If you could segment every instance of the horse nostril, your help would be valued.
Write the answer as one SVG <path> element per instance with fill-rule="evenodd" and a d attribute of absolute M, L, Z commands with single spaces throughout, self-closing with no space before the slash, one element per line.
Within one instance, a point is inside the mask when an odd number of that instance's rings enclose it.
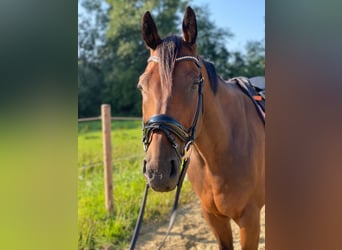
<path fill-rule="evenodd" d="M 151 169 L 150 168 L 147 172 L 147 175 L 149 179 L 153 179 L 154 175 L 154 171 Z"/>
<path fill-rule="evenodd" d="M 154 170 L 150 168 L 147 169 L 146 164 L 147 166 L 147 162 L 145 159 L 143 162 L 143 173 L 149 180 L 153 179 L 154 175 Z"/>
<path fill-rule="evenodd" d="M 170 177 L 172 177 L 176 176 L 177 172 L 177 170 L 176 165 L 174 160 L 171 160 L 171 166 Z"/>
<path fill-rule="evenodd" d="M 146 160 L 144 160 L 143 163 L 143 174 L 147 173 L 146 172 Z"/>

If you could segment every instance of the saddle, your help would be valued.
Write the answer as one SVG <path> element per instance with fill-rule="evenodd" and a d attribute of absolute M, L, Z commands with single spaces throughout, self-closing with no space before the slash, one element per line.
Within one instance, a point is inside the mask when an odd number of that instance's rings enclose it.
<path fill-rule="evenodd" d="M 227 82 L 237 84 L 244 93 L 249 96 L 255 105 L 260 116 L 262 117 L 263 121 L 265 121 L 265 103 L 266 99 L 265 84 L 265 78 L 263 77 L 257 77 L 249 78 L 249 79 L 245 77 L 236 77 L 228 80 Z"/>

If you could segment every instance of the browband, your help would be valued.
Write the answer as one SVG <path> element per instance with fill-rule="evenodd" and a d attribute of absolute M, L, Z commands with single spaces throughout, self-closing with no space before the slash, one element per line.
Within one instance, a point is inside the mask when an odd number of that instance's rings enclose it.
<path fill-rule="evenodd" d="M 197 57 L 191 56 L 181 56 L 183 57 L 179 57 L 174 61 L 178 62 L 186 60 L 190 60 L 194 62 L 195 62 L 198 67 L 201 67 L 201 63 L 199 59 Z M 159 58 L 156 56 L 150 56 L 147 61 L 147 62 L 151 62 L 152 61 L 158 63 L 159 63 Z"/>

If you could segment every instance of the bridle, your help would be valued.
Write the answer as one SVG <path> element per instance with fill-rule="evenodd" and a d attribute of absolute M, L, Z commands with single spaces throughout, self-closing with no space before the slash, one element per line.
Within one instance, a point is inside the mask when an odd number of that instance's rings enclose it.
<path fill-rule="evenodd" d="M 197 107 L 194 119 L 191 127 L 187 129 L 180 123 L 172 117 L 165 114 L 159 114 L 153 116 L 143 124 L 143 141 L 145 153 L 147 151 L 150 144 L 152 140 L 152 136 L 154 132 L 158 131 L 162 131 L 167 137 L 172 146 L 175 150 L 180 160 L 184 159 L 184 154 L 188 151 L 190 147 L 194 142 L 198 119 L 202 108 L 203 102 L 203 78 L 201 73 L 200 75 L 200 79 L 198 83 L 198 98 Z M 185 60 L 192 61 L 201 69 L 201 64 L 198 58 L 191 56 L 183 56 L 175 59 L 176 62 L 185 61 Z M 181 154 L 178 150 L 178 145 L 175 139 L 174 135 L 176 135 L 181 141 L 185 143 L 184 150 L 181 151 Z M 150 56 L 147 61 L 149 62 L 153 61 L 159 63 L 159 58 L 155 56 Z"/>
<path fill-rule="evenodd" d="M 179 197 L 184 178 L 189 164 L 189 156 L 185 157 L 186 152 L 188 152 L 195 139 L 195 135 L 198 121 L 201 109 L 203 113 L 203 86 L 204 80 L 202 74 L 200 74 L 200 79 L 198 83 L 198 99 L 196 113 L 191 127 L 187 129 L 180 123 L 172 117 L 165 114 L 161 114 L 155 115 L 148 119 L 143 125 L 143 143 L 145 152 L 147 151 L 152 139 L 153 132 L 162 131 L 167 137 L 172 146 L 175 150 L 177 155 L 179 158 L 182 165 L 181 173 L 177 185 L 177 189 L 175 199 L 167 232 L 163 240 L 158 249 L 161 249 L 173 225 L 175 220 Z M 129 249 L 133 250 L 137 241 L 146 203 L 149 185 L 146 183 L 144 194 L 135 228 Z M 193 56 L 183 56 L 175 59 L 176 62 L 185 61 L 185 60 L 192 61 L 201 69 L 201 64 L 199 59 Z M 175 139 L 174 135 L 178 137 L 181 141 L 185 143 L 184 149 L 180 153 L 178 150 L 178 145 Z M 159 63 L 159 58 L 155 56 L 150 56 L 147 61 Z"/>

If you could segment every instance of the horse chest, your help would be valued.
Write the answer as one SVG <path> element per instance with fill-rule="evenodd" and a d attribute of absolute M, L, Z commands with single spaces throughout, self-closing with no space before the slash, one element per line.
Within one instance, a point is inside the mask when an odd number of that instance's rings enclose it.
<path fill-rule="evenodd" d="M 241 196 L 241 192 L 236 192 L 236 189 L 239 188 L 233 181 L 230 185 L 228 180 L 220 176 L 213 177 L 207 174 L 204 174 L 202 171 L 199 170 L 195 171 L 189 171 L 188 175 L 191 182 L 194 190 L 200 198 L 203 209 L 213 214 L 222 215 L 227 216 L 232 218 L 236 216 L 242 209 L 244 205 L 246 200 L 246 196 L 242 195 Z"/>
<path fill-rule="evenodd" d="M 227 190 L 222 191 L 213 189 L 200 197 L 202 201 L 202 205 L 205 210 L 211 213 L 232 218 L 236 217 L 244 207 L 246 200 L 244 196 L 238 196 L 236 192 Z"/>

